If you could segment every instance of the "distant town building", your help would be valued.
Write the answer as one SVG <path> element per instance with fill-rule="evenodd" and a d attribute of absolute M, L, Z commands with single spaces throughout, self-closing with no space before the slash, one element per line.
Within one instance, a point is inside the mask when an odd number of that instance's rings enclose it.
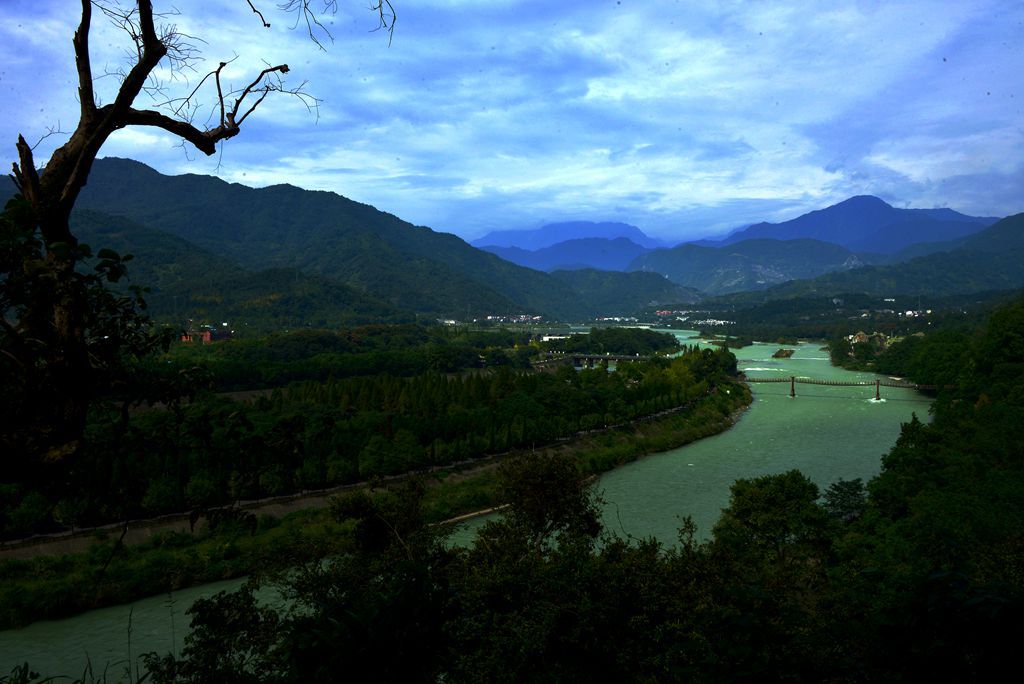
<path fill-rule="evenodd" d="M 222 323 L 220 327 L 212 325 L 203 325 L 195 326 L 191 320 L 190 320 L 186 329 L 181 335 L 180 340 L 185 343 L 201 342 L 205 345 L 218 340 L 229 339 L 233 336 L 234 330 L 229 330 L 227 322 Z"/>
<path fill-rule="evenodd" d="M 213 337 L 212 330 L 208 329 L 202 330 L 192 330 L 184 332 L 180 338 L 182 342 L 191 343 L 198 341 L 200 341 L 205 344 L 212 342 Z"/>

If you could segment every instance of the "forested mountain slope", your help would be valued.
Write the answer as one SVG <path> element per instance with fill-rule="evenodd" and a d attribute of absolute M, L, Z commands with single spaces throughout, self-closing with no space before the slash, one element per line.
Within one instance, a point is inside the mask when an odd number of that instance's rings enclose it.
<path fill-rule="evenodd" d="M 657 272 L 681 285 L 695 288 L 710 294 L 722 294 L 747 290 L 763 289 L 785 281 L 816 276 L 827 272 L 858 267 L 865 263 L 862 257 L 841 246 L 816 240 L 804 239 L 790 240 L 752 239 L 721 247 L 714 247 L 684 244 L 671 249 L 656 250 L 638 257 L 629 265 L 629 270 Z"/>
<path fill-rule="evenodd" d="M 916 258 L 904 263 L 884 266 L 868 266 L 840 273 L 831 273 L 808 280 L 795 281 L 776 286 L 756 297 L 770 299 L 816 294 L 862 293 L 888 295 L 951 295 L 994 290 L 1008 290 L 1024 286 L 1024 213 L 1003 219 L 966 240 L 958 248 Z"/>
<path fill-rule="evenodd" d="M 588 300 L 586 305 L 604 312 L 608 315 L 618 315 L 631 313 L 635 310 L 623 306 L 621 302 L 637 302 L 646 299 L 645 306 L 654 306 L 680 304 L 690 304 L 700 301 L 704 298 L 702 293 L 693 288 L 678 285 L 658 274 L 638 272 L 607 272 L 594 269 L 555 270 L 550 275 L 575 291 L 586 293 Z"/>
<path fill-rule="evenodd" d="M 211 253 L 173 235 L 143 226 L 124 218 L 89 210 L 73 213 L 72 226 L 80 240 L 96 249 L 106 248 L 135 257 L 129 264 L 129 283 L 147 288 L 145 296 L 151 314 L 159 320 L 182 324 L 189 319 L 199 322 L 242 321 L 254 328 L 266 329 L 295 326 L 334 326 L 373 322 L 411 320 L 415 317 L 342 283 L 291 269 L 281 268 L 248 271 L 229 260 Z"/>
<path fill-rule="evenodd" d="M 831 242 L 858 251 L 893 253 L 914 243 L 944 241 L 959 238 L 976 232 L 999 219 L 991 217 L 971 217 L 949 209 L 897 209 L 875 196 L 856 196 L 826 208 L 810 212 L 791 220 L 779 223 L 759 223 L 733 233 L 723 240 L 722 245 L 754 238 L 792 239 L 807 238 Z"/>
<path fill-rule="evenodd" d="M 424 314 L 463 317 L 467 315 L 533 313 L 562 318 L 584 318 L 600 312 L 586 306 L 587 294 L 569 290 L 546 274 L 512 264 L 475 248 L 455 236 L 412 225 L 392 215 L 332 193 L 309 191 L 286 185 L 255 189 L 201 175 L 164 176 L 137 161 L 110 158 L 98 160 L 77 207 L 123 216 L 141 224 L 173 234 L 249 270 L 272 269 L 297 270 L 347 284 L 394 307 Z M 635 302 L 622 301 L 624 307 L 641 306 L 653 297 L 646 292 Z"/>
<path fill-rule="evenodd" d="M 226 257 L 249 269 L 287 268 L 320 275 L 346 283 L 401 308 L 430 313 L 515 311 L 523 307 L 562 311 L 556 292 L 546 297 L 545 283 L 536 275 L 475 250 L 456 237 L 407 224 L 396 217 L 332 193 L 309 191 L 285 185 L 256 189 L 201 175 L 165 176 L 131 159 L 99 159 L 77 206 L 122 215 L 143 224 L 174 234 L 215 254 Z"/>

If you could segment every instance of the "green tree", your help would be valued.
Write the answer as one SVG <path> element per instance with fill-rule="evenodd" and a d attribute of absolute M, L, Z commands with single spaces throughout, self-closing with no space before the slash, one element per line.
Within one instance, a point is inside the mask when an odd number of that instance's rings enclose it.
<path fill-rule="evenodd" d="M 91 250 L 85 245 L 52 245 L 46 247 L 26 216 L 30 214 L 24 201 L 13 199 L 0 217 L 0 313 L 0 363 L 0 450 L 17 457 L 6 464 L 3 477 L 18 481 L 58 484 L 64 475 L 55 475 L 51 468 L 79 451 L 85 427 L 85 408 L 102 393 L 133 391 L 138 382 L 137 360 L 168 344 L 167 333 L 151 329 L 139 288 L 130 289 L 128 294 L 117 294 L 108 287 L 123 281 L 130 258 L 103 249 L 90 262 Z M 76 302 L 72 318 L 79 349 L 68 343 L 59 328 L 70 322 L 58 316 L 60 299 Z M 65 273 L 53 251 L 83 267 Z M 85 354 L 88 363 L 74 371 L 76 355 Z"/>
<path fill-rule="evenodd" d="M 818 487 L 799 471 L 792 470 L 781 474 L 738 480 L 730 487 L 730 503 L 713 529 L 715 547 L 742 559 L 785 565 L 810 556 L 815 556 L 825 541 L 827 528 L 825 511 L 816 503 L 819 495 Z"/>
<path fill-rule="evenodd" d="M 505 525 L 522 533 L 528 546 L 538 550 L 561 535 L 594 539 L 601 530 L 598 502 L 592 490 L 593 482 L 585 479 L 574 460 L 569 456 L 529 453 L 505 461 L 499 469 L 499 489 L 503 498 L 511 504 L 498 525 Z"/>
<path fill-rule="evenodd" d="M 860 477 L 852 480 L 839 480 L 831 484 L 824 494 L 823 508 L 831 518 L 843 523 L 849 523 L 863 515 L 866 505 L 866 489 Z"/>

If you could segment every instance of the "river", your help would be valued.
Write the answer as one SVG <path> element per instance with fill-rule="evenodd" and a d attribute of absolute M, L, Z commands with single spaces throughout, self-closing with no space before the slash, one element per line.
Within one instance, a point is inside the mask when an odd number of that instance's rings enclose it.
<path fill-rule="evenodd" d="M 608 529 L 623 536 L 653 536 L 667 543 L 675 543 L 681 516 L 692 515 L 701 537 L 707 536 L 729 498 L 729 487 L 734 480 L 798 468 L 823 488 L 838 479 L 869 478 L 880 470 L 880 458 L 894 443 L 901 425 L 915 412 L 926 420 L 929 400 L 909 389 L 882 388 L 882 401 L 874 402 L 874 387 L 835 387 L 797 384 L 796 398 L 789 397 L 789 384 L 753 384 L 754 402 L 736 425 L 728 431 L 675 450 L 649 456 L 601 476 L 598 487 L 606 501 L 605 522 Z M 180 649 L 187 624 L 184 612 L 195 599 L 240 586 L 240 579 L 187 589 L 125 605 L 102 609 L 64 620 L 39 622 L 23 629 L 0 632 L 0 675 L 9 673 L 12 667 L 26 660 L 44 674 L 81 675 L 88 656 L 97 672 L 108 662 L 112 681 L 121 677 L 129 656 L 148 651 L 164 652 Z M 788 360 L 771 358 L 780 345 L 759 343 L 735 351 L 741 369 L 751 377 L 806 377 L 829 380 L 872 381 L 876 376 L 834 368 L 817 342 L 790 346 L 795 352 Z M 478 518 L 458 533 L 466 538 L 482 523 Z M 675 331 L 680 340 L 692 344 L 691 331 Z"/>
<path fill-rule="evenodd" d="M 882 401 L 874 401 L 875 387 L 840 387 L 796 384 L 796 398 L 789 397 L 789 383 L 751 385 L 755 397 L 749 409 L 732 429 L 681 448 L 650 456 L 603 475 L 598 486 L 606 502 L 605 525 L 623 536 L 653 536 L 666 543 L 675 543 L 681 516 L 691 515 L 698 526 L 698 535 L 706 538 L 729 498 L 729 488 L 734 480 L 799 469 L 823 489 L 838 479 L 870 478 L 879 472 L 881 456 L 896 442 L 901 423 L 909 421 L 915 411 L 922 420 L 928 420 L 929 399 L 910 389 L 881 388 Z M 771 358 L 781 345 L 759 343 L 735 351 L 740 369 L 750 377 L 808 377 L 813 379 L 873 382 L 877 375 L 856 373 L 832 366 L 819 342 L 786 347 L 795 351 L 790 359 Z"/>

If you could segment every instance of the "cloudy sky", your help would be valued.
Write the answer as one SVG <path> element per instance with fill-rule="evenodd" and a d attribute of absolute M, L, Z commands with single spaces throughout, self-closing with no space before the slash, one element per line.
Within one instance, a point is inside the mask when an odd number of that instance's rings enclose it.
<path fill-rule="evenodd" d="M 253 186 L 286 182 L 306 188 L 334 191 L 423 225 L 472 239 L 494 229 L 530 228 L 562 220 L 617 220 L 635 224 L 653 236 L 674 240 L 711 235 L 758 220 L 783 220 L 858 194 L 875 194 L 899 207 L 951 207 L 975 215 L 1001 216 L 1024 211 L 1024 4 L 1017 0 L 922 2 L 730 2 L 723 0 L 393 0 L 398 17 L 390 47 L 364 0 L 339 0 L 338 12 L 323 19 L 333 35 L 321 52 L 274 0 L 255 0 L 273 26 L 265 30 L 243 0 L 153 0 L 158 9 L 181 11 L 164 19 L 191 37 L 206 59 L 194 73 L 161 72 L 172 93 L 187 93 L 215 63 L 237 56 L 225 73 L 233 84 L 242 84 L 265 62 L 290 64 L 289 81 L 321 99 L 318 117 L 293 98 L 268 99 L 215 158 L 207 158 L 156 129 L 125 129 L 109 139 L 100 156 L 131 156 L 169 174 L 202 173 Z M 73 129 L 77 109 L 71 37 L 78 18 L 72 0 L 1 0 L 0 5 L 0 136 L 8 169 L 18 132 L 33 144 L 51 128 Z M 97 15 L 92 43 L 95 74 L 122 67 L 129 44 Z M 62 139 L 58 133 L 39 142 L 36 159 L 43 160 Z M 110 100 L 117 77 L 101 78 L 97 88 Z"/>

